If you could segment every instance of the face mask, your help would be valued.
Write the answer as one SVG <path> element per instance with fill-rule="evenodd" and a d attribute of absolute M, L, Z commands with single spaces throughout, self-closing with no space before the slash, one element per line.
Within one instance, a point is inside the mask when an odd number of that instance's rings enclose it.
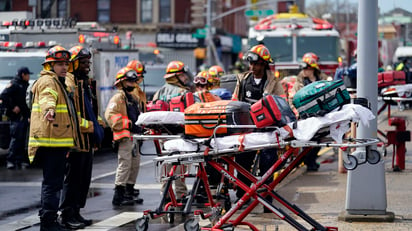
<path fill-rule="evenodd" d="M 135 87 L 133 86 L 129 86 L 125 87 L 125 90 L 128 92 L 132 92 L 133 91 Z"/>

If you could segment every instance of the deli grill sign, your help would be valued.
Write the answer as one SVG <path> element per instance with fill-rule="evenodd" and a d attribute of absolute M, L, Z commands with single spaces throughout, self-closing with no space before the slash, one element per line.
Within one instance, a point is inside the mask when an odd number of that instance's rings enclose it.
<path fill-rule="evenodd" d="M 198 45 L 198 39 L 192 37 L 192 33 L 178 32 L 160 32 L 156 34 L 156 43 L 158 47 L 177 48 L 196 48 Z"/>

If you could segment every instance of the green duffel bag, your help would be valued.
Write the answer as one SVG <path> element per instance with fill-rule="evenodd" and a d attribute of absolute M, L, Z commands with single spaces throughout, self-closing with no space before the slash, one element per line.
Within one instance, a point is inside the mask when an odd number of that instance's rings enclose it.
<path fill-rule="evenodd" d="M 350 102 L 350 96 L 342 80 L 337 81 L 333 81 L 321 80 L 322 81 L 317 81 L 305 86 L 296 93 L 293 98 L 293 104 L 299 113 L 300 118 L 306 118 L 314 116 L 322 116 L 329 112 L 346 104 Z"/>

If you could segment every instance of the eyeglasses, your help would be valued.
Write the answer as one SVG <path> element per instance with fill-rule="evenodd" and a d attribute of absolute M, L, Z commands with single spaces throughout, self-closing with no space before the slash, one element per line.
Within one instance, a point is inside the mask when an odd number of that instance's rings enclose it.
<path fill-rule="evenodd" d="M 196 84 L 200 84 L 204 85 L 208 83 L 207 82 L 206 78 L 201 77 L 199 76 L 195 76 L 194 79 L 193 83 L 194 82 Z"/>
<path fill-rule="evenodd" d="M 257 54 L 250 52 L 248 52 L 246 59 L 247 61 L 251 62 L 255 62 L 259 61 L 259 56 Z"/>
<path fill-rule="evenodd" d="M 63 59 L 70 59 L 70 53 L 66 51 L 57 51 L 59 52 L 52 53 L 52 54 L 47 56 L 47 58 Z"/>

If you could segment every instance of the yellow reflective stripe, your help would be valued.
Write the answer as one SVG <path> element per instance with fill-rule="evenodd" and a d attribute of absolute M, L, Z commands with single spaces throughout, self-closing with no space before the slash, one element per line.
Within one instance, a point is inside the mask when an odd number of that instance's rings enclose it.
<path fill-rule="evenodd" d="M 118 140 L 125 137 L 130 137 L 130 131 L 128 130 L 123 130 L 119 132 L 113 132 L 113 136 L 114 140 Z"/>
<path fill-rule="evenodd" d="M 56 107 L 56 113 L 66 113 L 68 112 L 67 105 L 65 104 L 58 104 Z"/>
<path fill-rule="evenodd" d="M 88 120 L 87 120 L 83 118 L 81 118 L 81 122 L 80 126 L 86 128 L 90 127 L 89 126 L 89 124 Z"/>
<path fill-rule="evenodd" d="M 30 137 L 29 140 L 29 146 L 39 147 L 37 146 L 46 147 L 69 147 L 74 146 L 74 139 L 72 138 L 38 138 Z"/>
<path fill-rule="evenodd" d="M 52 94 L 56 101 L 58 97 L 58 93 L 54 90 L 51 88 L 48 87 L 46 88 L 41 92 L 43 93 L 47 92 L 51 94 Z"/>
<path fill-rule="evenodd" d="M 98 116 L 98 120 L 103 120 L 102 117 Z"/>
<path fill-rule="evenodd" d="M 36 112 L 40 112 L 40 108 L 39 104 L 35 103 L 33 103 L 32 106 L 32 111 Z"/>

